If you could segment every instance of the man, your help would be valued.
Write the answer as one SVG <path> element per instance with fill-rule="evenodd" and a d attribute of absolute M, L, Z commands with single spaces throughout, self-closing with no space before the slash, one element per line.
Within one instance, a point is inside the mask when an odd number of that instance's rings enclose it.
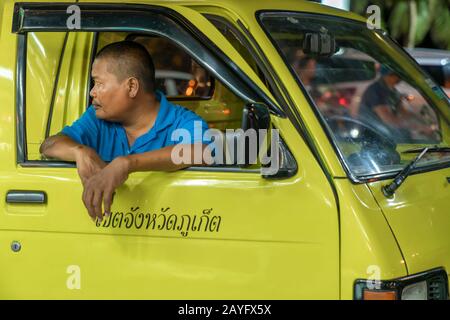
<path fill-rule="evenodd" d="M 70 126 L 66 126 L 59 134 L 47 138 L 41 146 L 40 151 L 44 156 L 67 161 L 75 161 L 79 175 L 84 186 L 83 201 L 92 219 L 103 219 L 102 202 L 105 216 L 110 214 L 114 191 L 127 180 L 129 173 L 139 171 L 173 171 L 187 167 L 189 164 L 176 164 L 172 161 L 171 152 L 177 142 L 171 139 L 172 133 L 178 129 L 186 129 L 193 138 L 194 126 L 200 127 L 202 132 L 207 129 L 207 124 L 193 112 L 168 102 L 162 93 L 154 89 L 155 78 L 153 62 L 147 50 L 140 44 L 130 41 L 123 41 L 107 45 L 97 55 L 92 67 L 92 78 L 95 84 L 90 92 L 92 104 L 82 116 Z M 189 150 L 203 150 L 206 144 L 199 137 L 191 139 Z"/>
<path fill-rule="evenodd" d="M 401 80 L 399 76 L 387 67 L 382 66 L 380 79 L 370 85 L 362 96 L 359 113 L 359 118 L 364 122 L 376 127 L 381 132 L 399 142 L 407 142 L 411 140 L 411 129 L 426 134 L 433 134 L 433 129 L 423 124 L 418 123 L 413 119 L 417 118 L 412 112 L 407 110 L 403 104 L 401 95 L 395 87 Z"/>

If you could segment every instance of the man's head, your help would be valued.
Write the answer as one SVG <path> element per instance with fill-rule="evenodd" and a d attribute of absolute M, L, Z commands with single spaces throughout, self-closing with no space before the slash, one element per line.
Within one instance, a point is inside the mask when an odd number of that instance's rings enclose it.
<path fill-rule="evenodd" d="M 382 77 L 384 81 L 389 87 L 393 87 L 398 84 L 401 80 L 401 79 L 393 70 L 388 67 L 384 65 L 382 65 L 380 71 Z"/>
<path fill-rule="evenodd" d="M 153 62 L 151 57 L 145 48 L 140 44 L 130 41 L 122 41 L 109 44 L 99 51 L 94 61 L 92 68 L 92 77 L 94 81 L 94 86 L 89 93 L 94 98 L 92 102 L 96 110 L 96 116 L 101 119 L 120 122 L 124 121 L 131 108 L 144 100 L 142 99 L 154 94 L 155 73 Z"/>

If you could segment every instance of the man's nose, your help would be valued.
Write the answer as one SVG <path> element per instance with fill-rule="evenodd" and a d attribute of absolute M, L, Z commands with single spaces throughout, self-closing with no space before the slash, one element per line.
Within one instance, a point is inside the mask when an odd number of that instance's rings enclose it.
<path fill-rule="evenodd" d="M 90 96 L 93 98 L 95 98 L 96 94 L 95 89 L 94 91 L 95 87 L 95 85 L 90 91 Z"/>

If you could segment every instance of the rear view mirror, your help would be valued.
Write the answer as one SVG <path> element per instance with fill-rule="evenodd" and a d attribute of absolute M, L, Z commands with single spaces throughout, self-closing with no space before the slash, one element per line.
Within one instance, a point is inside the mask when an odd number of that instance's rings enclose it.
<path fill-rule="evenodd" d="M 303 42 L 303 50 L 305 54 L 313 56 L 320 56 L 329 57 L 333 55 L 337 52 L 337 47 L 336 42 L 334 36 L 330 35 L 325 31 L 318 33 L 307 33 Z"/>

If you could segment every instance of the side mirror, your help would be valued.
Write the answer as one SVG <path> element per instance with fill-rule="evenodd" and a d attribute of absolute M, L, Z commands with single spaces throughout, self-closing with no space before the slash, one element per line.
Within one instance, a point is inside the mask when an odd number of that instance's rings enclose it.
<path fill-rule="evenodd" d="M 261 103 L 250 103 L 246 104 L 243 110 L 242 128 L 245 132 L 249 129 L 259 130 L 262 129 L 268 130 L 271 129 L 270 113 L 268 108 L 265 104 Z"/>
<path fill-rule="evenodd" d="M 231 131 L 226 133 L 226 140 L 228 155 L 231 158 L 225 163 L 234 163 L 241 166 L 246 167 L 257 164 L 261 166 L 261 173 L 264 178 L 269 179 L 277 179 L 288 178 L 294 175 L 297 171 L 297 164 L 289 149 L 285 144 L 279 135 L 278 130 L 274 130 L 271 122 L 269 109 L 264 103 L 250 103 L 244 106 L 243 112 L 242 125 L 241 129 Z"/>
<path fill-rule="evenodd" d="M 264 103 L 250 103 L 245 105 L 243 110 L 242 127 L 244 134 L 245 135 L 238 138 L 238 145 L 242 149 L 242 143 L 245 157 L 244 166 L 249 166 L 258 162 L 265 155 L 266 155 L 270 148 L 271 136 L 271 129 L 272 129 L 269 109 Z"/>
<path fill-rule="evenodd" d="M 282 179 L 291 177 L 296 174 L 298 168 L 295 159 L 287 146 L 279 135 L 278 130 L 274 130 L 271 122 L 269 109 L 266 105 L 259 103 L 246 104 L 243 111 L 242 128 L 244 132 L 256 131 L 257 137 L 257 141 L 256 145 L 250 145 L 251 139 L 240 140 L 244 145 L 246 165 L 256 164 L 258 160 L 261 166 L 261 174 L 266 179 Z"/>

